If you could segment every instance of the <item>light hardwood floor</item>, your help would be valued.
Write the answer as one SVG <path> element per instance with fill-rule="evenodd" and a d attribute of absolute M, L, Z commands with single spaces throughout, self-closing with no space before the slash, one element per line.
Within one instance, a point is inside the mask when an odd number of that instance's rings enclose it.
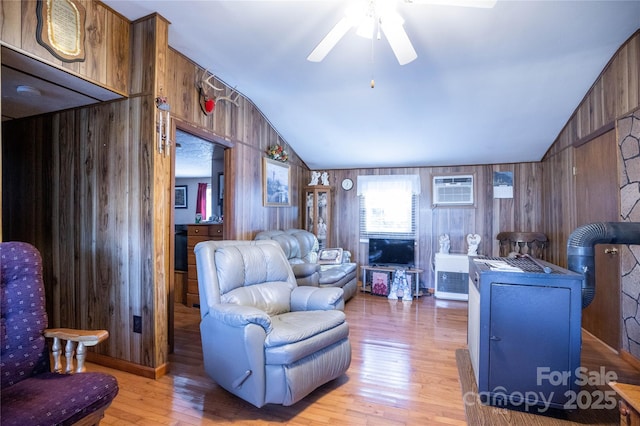
<path fill-rule="evenodd" d="M 175 353 L 171 355 L 170 373 L 156 381 L 92 364 L 88 370 L 110 372 L 118 378 L 120 391 L 104 418 L 102 425 L 196 425 L 220 423 L 252 424 L 337 425 L 466 425 L 465 416 L 454 350 L 466 347 L 467 302 L 437 300 L 433 297 L 423 297 L 412 302 L 390 301 L 383 297 L 360 293 L 346 304 L 345 310 L 350 327 L 350 339 L 352 343 L 352 365 L 344 376 L 318 389 L 294 406 L 286 407 L 271 405 L 258 409 L 220 388 L 204 373 L 199 332 L 199 310 L 180 305 L 176 306 Z M 582 355 L 595 365 L 613 365 L 620 377 L 637 376 L 638 372 L 587 335 Z"/>

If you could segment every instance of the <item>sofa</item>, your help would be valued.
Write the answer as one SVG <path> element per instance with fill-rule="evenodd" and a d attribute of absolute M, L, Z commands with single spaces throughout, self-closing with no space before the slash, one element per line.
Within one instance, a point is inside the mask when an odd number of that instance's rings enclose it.
<path fill-rule="evenodd" d="M 253 240 L 274 240 L 279 244 L 292 267 L 298 285 L 305 286 L 328 287 L 337 287 L 343 289 L 345 302 L 355 295 L 357 288 L 357 272 L 356 263 L 350 262 L 351 254 L 348 250 L 336 249 L 341 251 L 341 258 L 326 263 L 319 258 L 319 246 L 317 238 L 314 234 L 302 229 L 289 229 L 285 230 L 273 230 L 259 232 Z"/>

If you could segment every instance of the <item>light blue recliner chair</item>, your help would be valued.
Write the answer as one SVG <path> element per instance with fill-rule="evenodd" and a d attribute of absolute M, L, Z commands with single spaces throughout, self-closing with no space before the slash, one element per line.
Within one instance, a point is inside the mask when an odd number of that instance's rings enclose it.
<path fill-rule="evenodd" d="M 344 313 L 343 289 L 298 286 L 290 265 L 281 248 L 275 241 L 260 241 L 209 241 L 198 243 L 195 248 L 200 298 L 201 321 L 200 325 L 205 371 L 223 388 L 258 407 L 270 404 L 292 405 L 320 386 L 344 374 L 351 362 L 351 347 L 348 339 L 349 329 Z"/>

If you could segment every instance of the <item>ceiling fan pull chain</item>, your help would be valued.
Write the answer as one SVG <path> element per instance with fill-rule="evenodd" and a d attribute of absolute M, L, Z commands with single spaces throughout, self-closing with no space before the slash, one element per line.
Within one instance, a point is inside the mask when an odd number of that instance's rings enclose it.
<path fill-rule="evenodd" d="M 375 40 L 372 36 L 371 41 L 371 77 L 370 86 L 372 89 L 375 88 L 374 71 L 375 66 L 374 49 L 374 40 Z"/>
<path fill-rule="evenodd" d="M 371 68 L 372 66 L 370 86 L 372 89 L 375 88 L 374 70 L 375 68 L 375 56 L 374 52 L 375 48 L 375 41 L 381 39 L 381 20 L 379 16 L 375 16 L 374 22 L 375 28 L 374 28 L 376 36 L 371 38 Z"/>

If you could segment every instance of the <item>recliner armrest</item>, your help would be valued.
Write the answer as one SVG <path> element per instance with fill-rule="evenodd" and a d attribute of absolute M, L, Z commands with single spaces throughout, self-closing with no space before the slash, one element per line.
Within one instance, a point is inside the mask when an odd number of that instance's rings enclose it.
<path fill-rule="evenodd" d="M 256 324 L 262 327 L 266 333 L 270 332 L 272 327 L 271 320 L 267 313 L 254 307 L 231 304 L 216 304 L 209 311 L 209 315 L 214 319 L 219 321 L 227 325 L 236 327 L 251 324 Z"/>
<path fill-rule="evenodd" d="M 291 311 L 326 310 L 344 310 L 344 293 L 342 288 L 322 288 L 307 286 L 299 286 L 294 289 L 291 294 Z"/>
<path fill-rule="evenodd" d="M 318 287 L 319 281 L 320 265 L 313 263 L 300 263 L 296 264 L 292 264 L 292 269 L 297 282 L 299 286 L 311 286 Z"/>
<path fill-rule="evenodd" d="M 296 278 L 305 278 L 312 275 L 320 270 L 320 265 L 316 264 L 308 263 L 300 263 L 298 264 L 292 264 L 291 266 L 293 271 Z"/>

